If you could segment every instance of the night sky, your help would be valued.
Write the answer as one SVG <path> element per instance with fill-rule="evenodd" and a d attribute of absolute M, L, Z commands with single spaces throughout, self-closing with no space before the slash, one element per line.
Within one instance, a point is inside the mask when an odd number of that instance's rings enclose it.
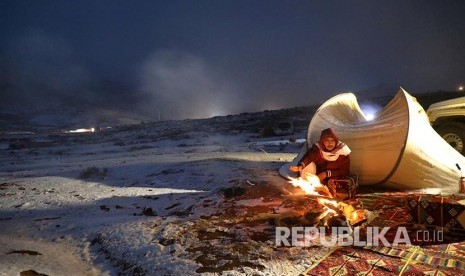
<path fill-rule="evenodd" d="M 465 83 L 465 1 L 409 1 L 405 0 L 327 1 L 240 1 L 236 0 L 148 1 L 42 1 L 2 0 L 0 6 L 0 107 L 3 112 L 28 111 L 44 108 L 91 106 L 95 108 L 125 110 L 168 119 L 196 118 L 315 104 L 320 104 L 331 96 L 348 91 L 357 93 L 376 87 L 392 87 L 394 95 L 400 85 L 413 94 L 441 90 L 450 91 Z"/>

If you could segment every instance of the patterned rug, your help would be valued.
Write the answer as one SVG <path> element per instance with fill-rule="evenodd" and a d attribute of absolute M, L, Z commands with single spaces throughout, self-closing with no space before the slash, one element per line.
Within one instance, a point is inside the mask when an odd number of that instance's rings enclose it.
<path fill-rule="evenodd" d="M 435 229 L 426 229 L 422 227 L 407 224 L 405 199 L 408 193 L 402 192 L 391 192 L 389 193 L 372 193 L 360 194 L 356 197 L 363 203 L 363 207 L 374 214 L 375 218 L 361 228 L 360 235 L 362 241 L 366 230 L 366 226 L 391 227 L 384 237 L 392 244 L 398 227 L 405 227 L 413 245 L 409 246 L 404 245 L 390 246 L 340 247 L 336 248 L 325 258 L 308 269 L 304 275 L 429 275 L 465 275 L 465 237 L 463 233 L 444 230 L 441 242 L 431 239 L 430 241 L 418 240 L 418 232 L 427 237 L 431 233 L 435 233 Z"/>
<path fill-rule="evenodd" d="M 449 258 L 452 254 L 448 251 L 441 252 L 442 256 L 435 257 L 429 255 L 430 251 L 415 247 L 412 247 L 404 250 L 389 248 L 383 248 L 377 249 L 383 253 L 372 251 L 368 248 L 352 247 L 341 247 L 336 250 L 319 264 L 313 266 L 305 275 L 336 275 L 340 276 L 345 275 L 439 275 L 464 275 L 464 256 L 455 256 L 455 258 Z"/>

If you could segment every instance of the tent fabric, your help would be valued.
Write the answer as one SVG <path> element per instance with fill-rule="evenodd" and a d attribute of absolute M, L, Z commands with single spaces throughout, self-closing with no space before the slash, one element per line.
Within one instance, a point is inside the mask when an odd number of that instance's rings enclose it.
<path fill-rule="evenodd" d="M 459 188 L 458 182 L 461 175 L 456 164 L 465 169 L 465 157 L 460 154 L 441 138 L 431 126 L 425 111 L 414 97 L 401 88 L 395 96 L 376 116 L 373 120 L 369 120 L 361 109 L 354 94 L 350 93 L 339 94 L 325 102 L 316 112 L 310 122 L 306 143 L 297 157 L 291 162 L 280 167 L 280 174 L 284 176 L 294 176 L 289 171 L 289 166 L 297 163 L 309 147 L 319 139 L 322 130 L 330 127 L 334 129 L 341 141 L 345 142 L 351 149 L 351 173 L 359 175 L 359 185 L 381 185 L 385 187 L 407 189 L 439 188 L 442 193 L 457 193 Z"/>

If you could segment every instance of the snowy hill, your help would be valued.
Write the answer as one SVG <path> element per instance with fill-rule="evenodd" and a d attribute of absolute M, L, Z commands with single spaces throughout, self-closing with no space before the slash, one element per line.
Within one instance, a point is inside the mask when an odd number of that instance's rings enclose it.
<path fill-rule="evenodd" d="M 2 120 L 9 121 L 11 129 L 34 130 L 26 133 L 3 132 L 0 139 L 0 229 L 0 274 L 14 275 L 31 270 L 48 275 L 189 275 L 200 273 L 232 275 L 250 274 L 259 275 L 297 275 L 306 271 L 325 256 L 332 249 L 321 247 L 290 247 L 276 248 L 272 233 L 273 225 L 253 215 L 286 212 L 285 195 L 292 194 L 293 186 L 278 175 L 278 168 L 296 156 L 305 140 L 308 123 L 317 107 L 298 108 L 249 113 L 195 120 L 149 122 L 134 124 L 107 123 L 116 124 L 97 132 L 67 133 L 61 128 L 38 128 L 40 124 L 54 117 L 37 117 L 28 125 L 14 126 L 18 122 L 26 122 L 15 116 L 2 116 Z M 281 136 L 263 135 L 263 128 L 281 121 L 293 122 L 295 130 L 292 134 Z M 71 116 L 73 123 L 65 126 L 88 127 L 85 115 L 77 118 Z M 439 95 L 428 95 L 428 100 L 438 99 Z"/>
<path fill-rule="evenodd" d="M 176 274 L 189 275 L 196 272 L 233 271 L 237 274 L 253 271 L 265 273 L 276 265 L 272 259 L 258 257 L 271 249 L 267 242 L 258 248 L 252 240 L 243 244 L 251 254 L 232 258 L 240 250 L 232 247 L 219 253 L 227 256 L 216 256 L 218 263 L 212 264 L 206 255 L 212 239 L 203 236 L 222 234 L 229 236 L 243 235 L 240 230 L 214 218 L 235 204 L 226 198 L 223 190 L 232 187 L 257 185 L 266 188 L 288 186 L 288 182 L 278 176 L 277 169 L 282 163 L 290 161 L 301 146 L 306 126 L 298 127 L 293 135 L 263 138 L 259 132 L 268 122 L 284 119 L 306 122 L 313 111 L 305 108 L 296 108 L 291 111 L 272 111 L 196 120 L 168 121 L 117 126 L 92 133 L 64 133 L 56 130 L 22 134 L 4 133 L 0 142 L 1 157 L 0 188 L 0 226 L 2 230 L 0 237 L 0 274 L 13 275 L 30 270 L 49 275 L 115 275 L 119 274 L 142 275 Z M 309 261 L 295 259 L 287 263 L 295 271 L 297 263 Z M 258 198 L 240 203 L 245 206 L 256 205 Z M 17 148 L 11 150 L 11 144 L 18 140 L 22 141 Z"/>

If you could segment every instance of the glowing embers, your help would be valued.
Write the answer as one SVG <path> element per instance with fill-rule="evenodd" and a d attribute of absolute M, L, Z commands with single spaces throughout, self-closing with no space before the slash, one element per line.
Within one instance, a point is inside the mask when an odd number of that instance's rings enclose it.
<path fill-rule="evenodd" d="M 345 201 L 340 201 L 317 198 L 318 202 L 321 208 L 319 209 L 307 211 L 304 215 L 306 220 L 310 222 L 311 226 L 321 226 L 332 227 L 349 226 L 353 227 L 361 225 L 363 222 L 367 221 L 367 217 L 363 209 L 362 204 L 359 200 L 353 199 Z"/>

